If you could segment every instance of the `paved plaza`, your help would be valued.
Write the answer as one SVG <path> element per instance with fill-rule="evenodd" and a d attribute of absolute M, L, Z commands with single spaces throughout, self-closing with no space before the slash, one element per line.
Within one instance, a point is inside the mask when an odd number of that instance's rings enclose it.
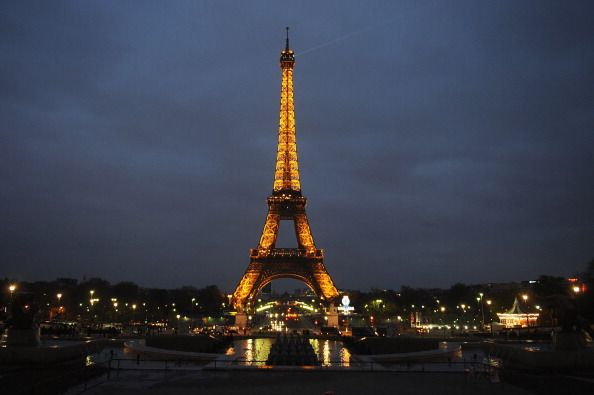
<path fill-rule="evenodd" d="M 485 377 L 470 377 L 463 374 L 429 373 L 414 373 L 400 374 L 391 372 L 321 371 L 223 371 L 217 372 L 211 371 L 169 372 L 125 371 L 114 375 L 108 380 L 103 379 L 84 394 L 93 395 L 141 395 L 222 394 L 262 395 L 273 394 L 332 394 L 341 395 L 370 394 L 397 394 L 401 395 L 424 394 L 454 394 L 458 395 L 473 394 L 487 395 L 492 394 L 531 394 L 524 390 L 508 384 L 493 384 Z"/>

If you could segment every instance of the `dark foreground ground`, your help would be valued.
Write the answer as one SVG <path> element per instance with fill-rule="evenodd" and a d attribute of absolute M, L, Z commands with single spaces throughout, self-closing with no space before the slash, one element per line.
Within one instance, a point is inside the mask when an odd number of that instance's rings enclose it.
<path fill-rule="evenodd" d="M 363 394 L 454 394 L 458 395 L 473 394 L 487 395 L 492 394 L 530 394 L 530 392 L 508 384 L 492 384 L 484 377 L 471 377 L 460 374 L 449 374 L 417 373 L 399 374 L 384 372 L 353 372 L 309 371 L 287 372 L 264 371 L 260 372 L 248 371 L 226 371 L 214 372 L 210 371 L 170 372 L 166 374 L 162 372 L 128 371 L 120 372 L 119 376 L 114 375 L 107 381 L 103 380 L 83 393 L 91 395 L 114 395 L 125 394 L 129 395 L 178 394 L 240 394 L 244 395 L 255 394 L 261 395 L 274 394 L 323 394 L 330 393 L 338 395 Z M 78 390 L 74 389 L 69 393 L 76 394 Z"/>

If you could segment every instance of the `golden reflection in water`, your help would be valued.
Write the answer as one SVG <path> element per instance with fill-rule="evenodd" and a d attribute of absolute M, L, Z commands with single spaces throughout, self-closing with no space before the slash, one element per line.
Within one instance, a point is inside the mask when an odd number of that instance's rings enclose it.
<path fill-rule="evenodd" d="M 340 351 L 340 355 L 341 365 L 346 367 L 350 366 L 350 361 L 351 355 L 347 348 L 345 347 L 343 347 Z"/>
<path fill-rule="evenodd" d="M 329 366 L 331 363 L 330 353 L 330 349 L 329 340 L 325 340 L 323 346 L 322 362 L 323 366 Z"/>
<path fill-rule="evenodd" d="M 248 361 L 253 361 L 254 359 L 254 352 L 253 347 L 254 349 L 254 342 L 251 338 L 247 340 L 247 344 L 245 352 L 245 360 Z"/>
<path fill-rule="evenodd" d="M 259 366 L 263 366 L 269 354 L 273 339 L 267 338 L 258 338 L 254 339 L 247 339 L 234 342 L 233 346 L 227 350 L 226 355 L 232 356 L 234 360 L 242 364 Z"/>
<path fill-rule="evenodd" d="M 310 344 L 311 344 L 315 354 L 319 359 L 320 351 L 320 344 L 318 340 L 319 339 L 309 339 Z"/>
<path fill-rule="evenodd" d="M 322 366 L 350 366 L 351 354 L 341 342 L 330 340 L 309 339 L 310 342 L 318 359 Z"/>

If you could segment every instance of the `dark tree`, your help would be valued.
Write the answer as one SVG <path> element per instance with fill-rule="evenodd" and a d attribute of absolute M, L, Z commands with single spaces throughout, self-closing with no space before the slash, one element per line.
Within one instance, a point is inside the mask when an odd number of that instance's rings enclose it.
<path fill-rule="evenodd" d="M 543 275 L 541 275 L 538 280 L 534 286 L 534 291 L 538 298 L 542 298 L 555 295 L 564 295 L 568 293 L 567 281 L 562 277 L 558 277 Z"/>
<path fill-rule="evenodd" d="M 127 282 L 121 282 L 117 284 L 112 287 L 112 295 L 119 300 L 124 301 L 130 302 L 134 302 L 138 301 L 140 293 L 139 288 L 135 283 L 126 281 Z"/>
<path fill-rule="evenodd" d="M 198 299 L 202 312 L 207 313 L 219 313 L 222 309 L 223 303 L 225 303 L 226 299 L 223 293 L 219 289 L 216 285 L 210 285 L 206 287 L 198 290 L 197 300 Z"/>

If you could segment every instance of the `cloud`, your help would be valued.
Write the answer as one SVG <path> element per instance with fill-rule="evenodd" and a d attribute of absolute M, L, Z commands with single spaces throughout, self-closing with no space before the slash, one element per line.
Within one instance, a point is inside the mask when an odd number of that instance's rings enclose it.
<path fill-rule="evenodd" d="M 277 63 L 285 25 L 291 25 L 291 41 L 298 54 L 295 73 L 298 143 L 304 192 L 309 199 L 308 213 L 317 244 L 326 249 L 327 267 L 340 288 L 396 288 L 403 284 L 444 287 L 458 281 L 479 282 L 525 279 L 543 273 L 566 275 L 579 271 L 592 256 L 593 191 L 594 108 L 591 6 L 588 2 L 527 4 L 510 1 L 487 5 L 464 1 L 449 4 L 405 2 L 297 4 L 293 3 L 218 4 L 183 2 L 167 5 L 116 2 L 7 5 L 2 13 L 0 113 L 4 126 L 0 136 L 1 261 L 4 275 L 26 279 L 95 275 L 114 280 L 131 279 L 143 285 L 168 287 L 216 283 L 230 291 L 248 265 L 247 250 L 256 246 L 267 209 L 265 198 L 271 190 L 276 142 L 280 75 Z M 301 58 L 298 51 L 315 48 Z"/>

